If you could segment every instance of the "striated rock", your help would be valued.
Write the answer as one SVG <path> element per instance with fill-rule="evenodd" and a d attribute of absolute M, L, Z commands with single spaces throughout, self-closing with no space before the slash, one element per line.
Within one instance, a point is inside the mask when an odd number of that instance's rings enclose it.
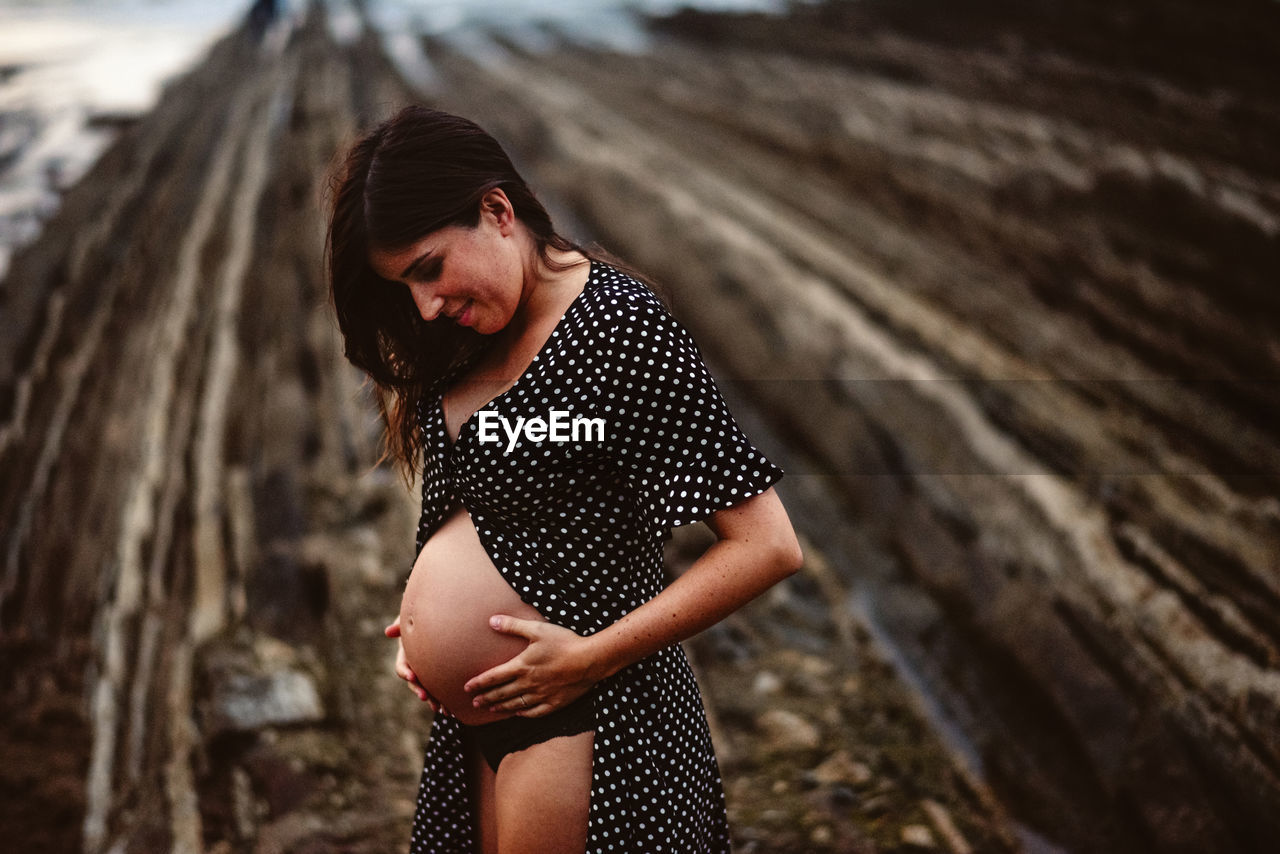
<path fill-rule="evenodd" d="M 750 431 L 790 472 L 780 489 L 825 569 L 818 597 L 798 578 L 768 595 L 769 631 L 741 620 L 715 634 L 708 666 L 731 670 L 785 644 L 787 653 L 721 699 L 747 786 L 782 801 L 805 793 L 890 834 L 922 804 L 935 836 L 960 853 L 975 824 L 932 799 L 993 806 L 997 795 L 921 750 L 922 723 L 872 694 L 885 683 L 846 672 L 868 625 L 934 702 L 926 706 L 982 765 L 1000 800 L 1068 851 L 1260 851 L 1280 833 L 1280 587 L 1273 572 L 1280 534 L 1275 270 L 1280 217 L 1273 96 L 1275 11 L 1258 2 L 1238 15 L 1128 1 L 1086 13 L 1087 26 L 988 3 L 959 30 L 940 4 L 820 3 L 783 18 L 717 16 L 637 56 L 564 48 L 535 56 L 514 45 L 483 60 L 432 42 L 441 87 L 430 100 L 478 119 L 509 143 L 538 190 L 558 197 L 590 231 L 660 281 L 733 393 L 769 415 Z M 370 32 L 336 43 L 318 11 L 268 46 L 234 33 L 113 146 L 49 224 L 47 236 L 14 259 L 0 324 L 0 629 L 6 785 L 32 797 L 3 815 L 43 826 L 6 840 L 25 850 L 391 850 L 404 836 L 424 722 L 393 677 L 379 626 L 395 612 L 394 589 L 410 564 L 384 541 L 412 538 L 412 502 L 385 471 L 360 481 L 376 457 L 367 400 L 335 341 L 319 266 L 321 176 L 356 128 L 411 97 Z M 791 852 L 824 843 L 789 804 L 752 818 L 741 839 L 760 850 Z M 898 782 L 860 801 L 851 787 L 866 772 L 836 751 L 804 775 L 820 749 L 853 728 L 878 753 L 875 771 Z M 280 751 L 237 772 L 199 741 L 195 711 L 212 731 Z M 204 642 L 247 625 L 297 646 L 257 645 L 243 662 Z M 817 807 L 839 850 L 872 850 Z M 298 730 L 324 713 L 335 740 L 307 742 Z M 321 707 L 314 666 L 297 648 L 332 662 Z M 989 833 L 970 848 L 1014 851 Z M 784 696 L 803 712 L 761 709 Z M 883 850 L 921 842 L 876 837 Z M 259 802 L 282 814 L 250 821 Z"/>
<path fill-rule="evenodd" d="M 1014 17 L 988 3 L 981 33 L 952 38 L 945 3 L 900 18 L 892 3 L 824 3 L 786 17 L 715 15 L 644 55 L 509 52 L 481 63 L 436 43 L 442 102 L 479 120 L 523 155 L 538 185 L 564 197 L 597 237 L 668 287 L 673 309 L 780 439 L 770 449 L 794 476 L 779 484 L 797 525 L 832 556 L 832 575 L 852 592 L 845 606 L 871 622 L 930 700 L 1017 814 L 1069 850 L 1254 851 L 1279 834 L 1280 590 L 1275 577 L 1280 349 L 1268 272 L 1280 262 L 1280 190 L 1270 152 L 1280 119 L 1262 84 L 1263 46 L 1280 31 L 1280 14 L 1260 3 L 1236 23 L 1203 21 L 1218 51 L 1194 81 L 1177 69 L 1186 52 L 1155 38 L 1140 59 L 1104 43 L 1112 25 L 1079 27 L 1040 6 Z M 1121 4 L 1132 27 L 1169 19 L 1145 0 Z M 822 641 L 793 607 L 787 624 L 819 653 Z M 1202 28 L 1178 18 L 1171 29 L 1198 46 Z M 821 683 L 804 676 L 793 687 L 811 693 Z"/>
<path fill-rule="evenodd" d="M 321 700 L 316 662 L 296 652 L 341 639 L 349 665 L 364 639 L 334 622 L 330 585 L 346 585 L 349 572 L 369 579 L 345 599 L 376 620 L 395 606 L 378 598 L 391 585 L 374 581 L 387 538 L 344 537 L 342 497 L 351 494 L 364 522 L 398 530 L 399 506 L 355 483 L 376 459 L 367 398 L 337 345 L 319 262 L 320 191 L 331 156 L 375 104 L 405 97 L 375 41 L 336 46 L 317 7 L 305 21 L 282 21 L 277 37 L 261 42 L 235 30 L 211 48 L 201 65 L 168 85 L 157 108 L 128 127 L 64 201 L 40 239 L 16 255 L 5 282 L 0 327 L 0 645 L 6 650 L 0 706 L 1 741 L 42 742 L 12 725 L 31 674 L 54 673 L 78 713 L 38 728 L 58 739 L 48 767 L 62 778 L 65 751 L 77 795 L 71 799 L 36 797 L 15 834 L 3 816 L 0 826 L 10 844 L 26 850 L 199 850 L 232 840 L 239 851 L 248 832 L 245 779 L 220 763 L 265 726 L 345 725 Z M 359 806 L 387 827 L 366 832 L 375 847 L 407 834 L 406 818 L 378 810 L 376 794 Z M 300 543 L 321 528 L 333 538 L 332 553 L 352 560 L 317 561 Z M 367 697 L 378 680 L 361 666 L 346 674 Z M 199 739 L 216 731 L 229 736 L 213 750 Z M 260 630 L 257 645 L 243 641 L 246 623 Z M 263 629 L 298 646 L 263 641 Z M 377 776 L 397 781 L 395 769 L 380 768 Z"/>
<path fill-rule="evenodd" d="M 260 675 L 230 674 L 213 686 L 207 725 L 211 733 L 226 731 L 250 731 L 270 726 L 286 726 L 323 721 L 324 712 L 314 681 L 307 674 L 294 670 L 280 670 L 272 673 Z"/>
<path fill-rule="evenodd" d="M 949 811 L 941 804 L 931 799 L 926 799 L 921 802 L 921 806 L 926 813 L 935 829 L 942 838 L 951 854 L 972 854 L 973 848 L 964 837 L 956 826 Z"/>

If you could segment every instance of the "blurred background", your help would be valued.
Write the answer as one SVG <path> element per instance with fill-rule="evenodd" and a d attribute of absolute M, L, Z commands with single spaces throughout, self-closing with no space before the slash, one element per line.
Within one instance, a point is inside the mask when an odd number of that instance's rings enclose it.
<path fill-rule="evenodd" d="M 405 849 L 430 715 L 396 680 L 382 627 L 394 617 L 413 556 L 418 497 L 379 458 L 371 391 L 343 358 L 323 281 L 324 189 L 335 155 L 361 131 L 413 100 L 467 115 L 498 136 L 572 238 L 597 242 L 652 276 L 697 340 L 747 434 L 789 474 L 778 487 L 806 547 L 804 571 L 687 645 L 705 693 L 739 852 L 1249 852 L 1270 850 L 1280 833 L 1280 141 L 1280 6 L 1273 1 L 906 0 L 704 3 L 151 0 L 2 2 L 0 17 L 0 836 L 18 850 L 376 852 Z M 669 542 L 670 572 L 686 568 L 712 535 L 692 525 Z"/>

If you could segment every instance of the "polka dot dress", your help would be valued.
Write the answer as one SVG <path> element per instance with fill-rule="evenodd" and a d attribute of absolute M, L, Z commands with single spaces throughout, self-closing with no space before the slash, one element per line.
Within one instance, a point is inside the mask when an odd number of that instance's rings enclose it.
<path fill-rule="evenodd" d="M 761 492 L 780 479 L 783 472 L 754 448 L 733 420 L 691 337 L 644 284 L 594 260 L 588 282 L 518 382 L 463 423 L 456 445 L 449 442 L 440 401 L 447 379 L 423 397 L 418 412 L 426 443 L 422 512 L 416 540 L 419 551 L 459 501 L 466 505 L 487 553 L 520 597 L 550 620 L 585 636 L 601 630 L 660 592 L 664 584 L 662 545 L 672 527 L 697 521 Z M 674 644 L 596 684 L 592 692 L 596 726 L 587 852 L 730 852 L 723 789 L 697 684 L 681 647 Z M 471 854 L 475 836 L 459 721 L 438 714 L 428 742 L 411 843 L 414 854 Z M 515 426 L 519 419 L 559 420 L 560 430 L 525 429 L 513 443 L 486 413 L 494 413 Z"/>

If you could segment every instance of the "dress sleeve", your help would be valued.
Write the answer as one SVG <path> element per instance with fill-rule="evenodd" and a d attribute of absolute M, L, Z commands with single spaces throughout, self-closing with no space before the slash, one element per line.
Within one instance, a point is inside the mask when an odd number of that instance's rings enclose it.
<path fill-rule="evenodd" d="M 705 519 L 717 511 L 761 493 L 782 477 L 783 472 L 754 447 L 734 420 L 690 333 L 655 299 L 626 301 L 621 310 L 615 310 L 600 339 L 597 412 L 605 419 L 606 451 L 637 490 L 641 511 L 662 531 Z"/>

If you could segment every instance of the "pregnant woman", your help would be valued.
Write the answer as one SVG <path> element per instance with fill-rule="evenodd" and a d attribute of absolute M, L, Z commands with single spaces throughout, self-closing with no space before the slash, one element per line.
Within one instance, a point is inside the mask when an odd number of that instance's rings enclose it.
<path fill-rule="evenodd" d="M 415 560 L 390 637 L 400 640 L 395 670 L 435 712 L 420 787 L 410 851 L 444 854 L 730 852 L 723 789 L 698 689 L 679 642 L 713 624 L 795 571 L 801 563 L 800 547 L 773 486 L 783 473 L 754 448 L 733 420 L 692 339 L 645 283 L 557 235 L 548 216 L 494 139 L 465 118 L 410 106 L 352 145 L 334 182 L 328 248 L 330 286 L 348 358 L 373 378 L 386 428 L 387 452 L 411 473 L 422 467 L 422 507 Z M 667 585 L 661 548 L 672 527 L 705 520 L 718 539 L 684 574 Z"/>

